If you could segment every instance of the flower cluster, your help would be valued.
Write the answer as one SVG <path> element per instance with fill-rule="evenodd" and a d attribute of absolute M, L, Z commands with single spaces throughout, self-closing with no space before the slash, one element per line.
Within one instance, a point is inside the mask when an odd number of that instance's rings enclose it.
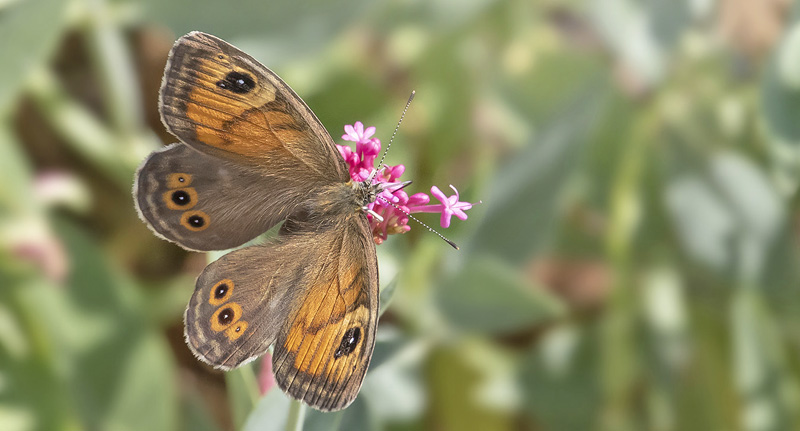
<path fill-rule="evenodd" d="M 449 227 L 452 215 L 462 220 L 468 219 L 465 211 L 470 209 L 473 204 L 459 201 L 459 194 L 455 187 L 450 185 L 455 194 L 448 197 L 436 186 L 431 187 L 431 194 L 439 200 L 440 204 L 430 204 L 430 197 L 424 193 L 417 193 L 410 196 L 401 189 L 385 189 L 368 208 L 382 217 L 382 222 L 368 213 L 375 243 L 380 244 L 391 234 L 403 233 L 409 230 L 407 213 L 441 213 L 440 224 L 443 228 Z M 364 128 L 362 122 L 357 122 L 353 125 L 346 125 L 343 140 L 355 142 L 356 146 L 355 152 L 350 146 L 336 145 L 348 165 L 351 178 L 355 181 L 367 180 L 375 168 L 374 163 L 381 150 L 381 140 L 372 137 L 376 131 L 375 127 Z M 403 164 L 394 166 L 383 165 L 373 179 L 373 183 L 396 183 L 404 172 L 405 168 Z"/>

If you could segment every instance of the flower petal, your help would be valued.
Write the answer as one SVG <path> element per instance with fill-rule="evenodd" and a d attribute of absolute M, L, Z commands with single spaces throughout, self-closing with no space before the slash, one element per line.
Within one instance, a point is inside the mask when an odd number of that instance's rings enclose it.
<path fill-rule="evenodd" d="M 446 208 L 442 211 L 441 215 L 440 222 L 441 227 L 446 228 L 450 227 L 450 220 L 452 215 L 452 211 L 448 208 Z"/>
<path fill-rule="evenodd" d="M 449 202 L 448 198 L 447 198 L 441 190 L 436 186 L 432 186 L 431 189 L 431 194 L 439 200 L 442 204 L 447 205 Z"/>
<path fill-rule="evenodd" d="M 410 196 L 408 200 L 408 204 L 411 205 L 424 205 L 430 202 L 430 197 L 426 194 L 421 192 Z"/>

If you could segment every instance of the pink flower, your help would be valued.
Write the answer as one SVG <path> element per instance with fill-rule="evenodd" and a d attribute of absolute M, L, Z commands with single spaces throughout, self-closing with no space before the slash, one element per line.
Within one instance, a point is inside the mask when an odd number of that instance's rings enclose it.
<path fill-rule="evenodd" d="M 351 141 L 359 143 L 360 142 L 368 142 L 374 134 L 376 130 L 375 126 L 368 127 L 365 131 L 363 124 L 359 120 L 353 125 L 345 125 L 344 129 L 345 129 L 346 134 L 341 136 L 343 140 Z"/>
<path fill-rule="evenodd" d="M 421 205 L 424 205 L 430 202 L 430 198 L 427 194 L 419 192 L 409 197 L 408 204 L 412 206 L 417 207 Z"/>
<path fill-rule="evenodd" d="M 393 166 L 385 165 L 384 169 L 377 174 L 379 181 L 384 182 L 397 182 L 400 176 L 404 173 L 405 168 L 403 164 L 392 167 Z"/>
<path fill-rule="evenodd" d="M 349 171 L 352 179 L 356 181 L 363 181 L 367 179 L 371 173 L 374 166 L 374 161 L 380 151 L 380 141 L 376 138 L 371 138 L 377 129 L 374 127 L 369 127 L 365 130 L 362 122 L 357 122 L 353 125 L 345 125 L 345 134 L 341 136 L 343 140 L 355 142 L 357 147 L 354 153 L 349 146 L 336 145 L 338 149 L 349 165 Z"/>
<path fill-rule="evenodd" d="M 369 209 L 382 217 L 382 221 L 368 213 L 375 243 L 380 244 L 391 234 L 405 233 L 411 229 L 408 225 L 409 214 L 416 212 L 441 213 L 441 227 L 449 227 L 453 215 L 464 221 L 468 216 L 463 212 L 473 207 L 471 203 L 460 202 L 458 191 L 451 185 L 456 194 L 448 198 L 436 187 L 432 187 L 431 192 L 442 204 L 429 205 L 430 197 L 424 193 L 417 193 L 409 197 L 403 189 L 387 188 L 381 192 L 375 202 L 368 205 Z M 353 125 L 346 125 L 342 140 L 356 142 L 355 152 L 350 146 L 336 145 L 348 166 L 351 178 L 359 182 L 368 179 L 375 168 L 374 163 L 381 150 L 381 140 L 372 137 L 376 130 L 375 126 L 364 129 L 362 122 L 357 122 Z M 404 172 L 405 168 L 403 164 L 394 166 L 385 165 L 378 170 L 373 179 L 373 183 L 396 183 Z"/>
<path fill-rule="evenodd" d="M 467 216 L 464 211 L 471 209 L 473 204 L 459 201 L 459 194 L 456 188 L 452 185 L 449 186 L 454 190 L 455 195 L 448 197 L 436 186 L 431 187 L 431 192 L 442 204 L 422 206 L 415 206 L 408 208 L 413 212 L 427 212 L 425 213 L 441 212 L 441 216 L 440 225 L 444 228 L 450 227 L 450 220 L 453 215 L 462 220 L 466 220 Z"/>

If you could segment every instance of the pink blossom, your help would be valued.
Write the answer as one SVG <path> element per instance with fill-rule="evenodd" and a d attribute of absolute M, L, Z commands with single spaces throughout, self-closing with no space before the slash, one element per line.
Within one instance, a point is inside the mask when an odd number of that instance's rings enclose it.
<path fill-rule="evenodd" d="M 358 121 L 353 125 L 345 125 L 344 129 L 346 133 L 342 137 L 343 140 L 351 141 L 356 142 L 368 142 L 374 134 L 376 130 L 375 126 L 368 127 L 365 131 L 363 123 Z"/>
<path fill-rule="evenodd" d="M 363 181 L 367 179 L 371 173 L 374 166 L 374 161 L 380 151 L 380 140 L 371 138 L 377 129 L 373 126 L 364 130 L 364 126 L 361 122 L 357 122 L 353 125 L 345 125 L 345 134 L 341 136 L 343 140 L 356 142 L 356 150 L 354 151 L 348 146 L 336 145 L 342 155 L 348 163 L 351 178 L 356 181 Z"/>
<path fill-rule="evenodd" d="M 442 203 L 433 205 L 408 207 L 413 212 L 424 212 L 428 213 L 441 212 L 441 216 L 440 225 L 444 228 L 450 227 L 450 220 L 453 215 L 462 220 L 466 220 L 467 216 L 464 211 L 471 209 L 474 204 L 466 202 L 459 202 L 459 194 L 456 188 L 452 185 L 449 186 L 455 191 L 455 195 L 448 197 L 436 186 L 431 187 L 431 193 Z"/>
<path fill-rule="evenodd" d="M 456 194 L 448 198 L 435 186 L 431 188 L 431 192 L 442 204 L 429 205 L 430 197 L 424 193 L 417 193 L 411 196 L 401 189 L 385 188 L 374 202 L 368 205 L 368 209 L 382 217 L 382 221 L 368 213 L 375 243 L 380 244 L 391 234 L 405 233 L 411 229 L 408 225 L 409 214 L 417 212 L 441 213 L 441 226 L 447 228 L 450 224 L 450 220 L 453 215 L 464 221 L 467 217 L 464 211 L 472 207 L 471 203 L 459 201 L 458 191 L 451 185 Z M 342 139 L 356 143 L 355 152 L 350 146 L 336 145 L 348 166 L 351 178 L 359 182 L 368 179 L 375 168 L 374 163 L 381 150 L 381 140 L 372 137 L 376 130 L 375 126 L 364 129 L 362 122 L 357 122 L 353 125 L 346 125 Z M 393 166 L 383 165 L 374 176 L 373 183 L 397 183 L 405 170 L 404 164 Z"/>
<path fill-rule="evenodd" d="M 378 177 L 379 181 L 384 182 L 389 182 L 389 183 L 398 181 L 399 177 L 404 173 L 405 169 L 404 164 L 393 166 L 385 165 L 384 169 L 378 173 Z"/>

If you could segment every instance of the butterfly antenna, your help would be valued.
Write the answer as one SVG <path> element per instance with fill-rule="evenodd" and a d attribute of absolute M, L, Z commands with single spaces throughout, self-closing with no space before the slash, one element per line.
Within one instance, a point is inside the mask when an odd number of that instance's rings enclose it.
<path fill-rule="evenodd" d="M 390 138 L 390 140 L 379 162 L 376 166 L 378 167 L 373 171 L 368 179 L 368 182 L 371 183 L 380 168 L 383 167 L 383 163 L 387 154 L 403 120 L 410 105 L 415 95 L 415 91 L 413 89 L 403 110 L 400 118 Z"/>
<path fill-rule="evenodd" d="M 404 214 L 424 227 L 429 231 L 435 234 L 454 248 L 454 249 L 459 250 L 459 248 L 457 244 L 447 238 L 443 235 L 415 217 L 401 208 L 395 204 L 386 199 L 382 196 L 377 196 L 382 200 Z"/>

